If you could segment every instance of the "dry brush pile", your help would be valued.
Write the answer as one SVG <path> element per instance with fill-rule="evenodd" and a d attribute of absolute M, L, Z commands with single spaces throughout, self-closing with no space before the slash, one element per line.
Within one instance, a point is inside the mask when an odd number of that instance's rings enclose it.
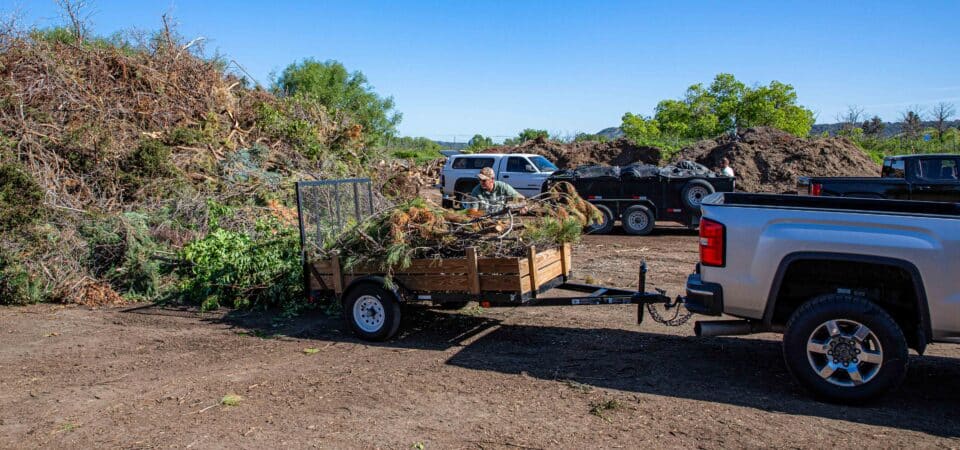
<path fill-rule="evenodd" d="M 176 288 L 176 272 L 162 267 L 183 265 L 183 247 L 217 228 L 257 236 L 257 222 L 277 223 L 268 234 L 290 229 L 293 180 L 354 174 L 380 156 L 359 148 L 360 128 L 342 113 L 327 110 L 304 98 L 278 98 L 230 73 L 224 60 L 205 57 L 197 42 L 186 42 L 167 30 L 138 41 L 79 40 L 59 29 L 43 31 L 7 28 L 0 33 L 0 303 L 47 301 L 110 303 L 121 297 L 156 299 L 168 288 Z"/>

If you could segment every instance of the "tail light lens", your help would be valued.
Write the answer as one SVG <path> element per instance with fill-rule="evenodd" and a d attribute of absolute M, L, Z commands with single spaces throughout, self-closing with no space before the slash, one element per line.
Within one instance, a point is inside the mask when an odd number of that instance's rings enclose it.
<path fill-rule="evenodd" d="M 705 218 L 701 218 L 699 231 L 700 241 L 700 260 L 703 265 L 721 267 L 725 266 L 725 226 L 718 222 Z"/>
<path fill-rule="evenodd" d="M 822 191 L 822 184 L 818 183 L 811 183 L 810 185 L 809 192 L 811 196 L 820 196 Z"/>

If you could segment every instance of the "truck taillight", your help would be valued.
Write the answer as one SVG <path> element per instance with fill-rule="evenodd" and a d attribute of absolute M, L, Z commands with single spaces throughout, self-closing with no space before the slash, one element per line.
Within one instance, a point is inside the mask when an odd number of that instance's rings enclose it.
<path fill-rule="evenodd" d="M 721 267 L 725 266 L 725 228 L 723 224 L 706 218 L 701 218 L 699 231 L 700 241 L 700 260 L 703 265 Z"/>
<path fill-rule="evenodd" d="M 822 184 L 820 183 L 811 183 L 810 185 L 809 192 L 811 196 L 820 196 L 822 191 Z"/>

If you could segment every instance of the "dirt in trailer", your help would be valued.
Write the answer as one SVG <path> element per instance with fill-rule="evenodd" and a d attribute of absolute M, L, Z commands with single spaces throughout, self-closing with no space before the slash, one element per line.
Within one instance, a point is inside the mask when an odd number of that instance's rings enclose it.
<path fill-rule="evenodd" d="M 241 312 L 200 313 L 195 310 L 149 306 L 94 309 L 45 305 L 0 309 L 0 448 L 92 446 L 187 448 L 234 447 L 430 448 L 683 447 L 958 446 L 960 391 L 953 389 L 960 377 L 960 346 L 934 344 L 923 358 L 912 356 L 909 374 L 902 389 L 867 407 L 835 406 L 812 401 L 789 379 L 775 335 L 701 339 L 693 337 L 691 325 L 675 328 L 649 323 L 636 326 L 634 305 L 481 309 L 474 304 L 455 312 L 410 308 L 399 338 L 379 345 L 359 341 L 336 319 L 314 314 L 287 321 L 270 314 Z M 588 236 L 574 250 L 574 276 L 580 281 L 634 288 L 640 259 L 645 257 L 650 267 L 648 285 L 679 293 L 697 258 L 697 237 L 688 230 L 663 228 L 646 238 L 622 235 Z"/>

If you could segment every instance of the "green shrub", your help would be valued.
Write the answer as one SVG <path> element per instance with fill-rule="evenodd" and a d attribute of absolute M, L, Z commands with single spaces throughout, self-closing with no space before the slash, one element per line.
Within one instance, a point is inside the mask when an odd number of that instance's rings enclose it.
<path fill-rule="evenodd" d="M 302 268 L 300 262 L 299 235 L 296 229 L 284 227 L 273 218 L 257 221 L 253 235 L 217 228 L 202 238 L 189 242 L 180 253 L 184 265 L 178 270 L 182 278 L 181 294 L 185 300 L 200 303 L 204 310 L 216 309 L 221 306 L 230 306 L 238 308 L 265 307 L 295 307 L 302 297 Z"/>
<path fill-rule="evenodd" d="M 42 302 L 47 296 L 43 286 L 29 270 L 8 254 L 0 253 L 0 305 L 22 305 Z"/>
<path fill-rule="evenodd" d="M 128 212 L 121 215 L 87 220 L 79 228 L 82 236 L 86 239 L 89 249 L 87 264 L 96 277 L 108 280 L 115 289 L 128 295 L 145 298 L 154 298 L 160 291 L 160 277 L 161 269 L 159 263 L 152 257 L 159 247 L 150 236 L 148 226 L 148 216 L 135 212 Z"/>
<path fill-rule="evenodd" d="M 13 164 L 0 164 L 0 231 L 10 231 L 34 224 L 39 220 L 43 212 L 42 205 L 44 198 L 44 192 L 32 177 Z"/>

